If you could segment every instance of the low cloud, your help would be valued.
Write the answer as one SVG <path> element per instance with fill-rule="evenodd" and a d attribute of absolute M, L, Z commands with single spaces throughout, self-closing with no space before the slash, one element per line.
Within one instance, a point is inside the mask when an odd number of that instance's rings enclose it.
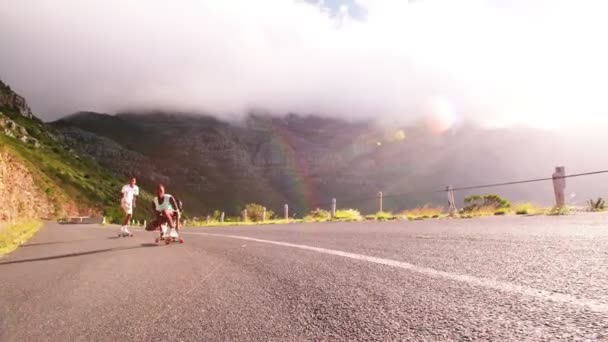
<path fill-rule="evenodd" d="M 183 0 L 179 1 L 151 0 L 19 0 L 0 3 L 0 77 L 28 98 L 34 110 L 48 120 L 80 110 L 114 112 L 129 109 L 161 109 L 202 112 L 222 117 L 237 117 L 251 111 L 314 113 L 331 116 L 405 121 L 427 116 L 449 123 L 465 118 L 489 125 L 523 124 L 544 127 L 578 124 L 604 124 L 608 119 L 604 90 L 608 75 L 608 51 L 602 40 L 608 26 L 603 15 L 608 8 L 603 1 L 544 1 L 468 0 L 458 1 L 442 0 L 361 0 L 321 2 L 277 0 Z"/>

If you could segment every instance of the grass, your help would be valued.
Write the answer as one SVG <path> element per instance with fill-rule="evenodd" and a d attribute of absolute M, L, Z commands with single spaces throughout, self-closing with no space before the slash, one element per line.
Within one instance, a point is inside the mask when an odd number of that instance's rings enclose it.
<path fill-rule="evenodd" d="M 369 215 L 365 215 L 365 219 L 368 220 L 387 221 L 392 220 L 396 220 L 400 217 L 389 212 L 377 212 L 376 214 Z"/>
<path fill-rule="evenodd" d="M 499 208 L 501 209 L 497 209 L 494 213 L 495 216 L 501 216 L 505 215 L 510 212 L 505 208 Z"/>
<path fill-rule="evenodd" d="M 359 221 L 363 220 L 363 218 L 358 210 L 352 209 L 343 209 L 341 210 L 337 210 L 335 216 L 333 220 L 335 221 L 339 221 L 350 222 Z"/>
<path fill-rule="evenodd" d="M 22 220 L 12 224 L 9 224 L 0 229 L 0 256 L 4 255 L 11 252 L 28 240 L 39 230 L 43 223 L 37 220 L 30 219 L 28 220 Z"/>
<path fill-rule="evenodd" d="M 322 209 L 316 209 L 312 211 L 301 221 L 310 223 L 317 222 L 339 221 L 348 222 L 360 221 L 364 219 L 358 210 L 354 209 L 344 209 L 336 210 L 335 217 L 332 218 L 330 212 Z"/>
<path fill-rule="evenodd" d="M 331 214 L 329 211 L 322 209 L 317 208 L 317 209 L 311 211 L 308 215 L 304 217 L 304 222 L 326 222 L 330 220 L 331 220 Z"/>
<path fill-rule="evenodd" d="M 292 219 L 288 220 L 280 219 L 276 219 L 274 220 L 260 221 L 256 222 L 250 221 L 242 222 L 244 221 L 222 222 L 214 220 L 210 220 L 208 224 L 207 221 L 199 221 L 201 220 L 187 222 L 187 227 L 194 227 L 192 228 L 201 227 L 218 227 L 241 226 L 266 225 L 284 224 L 293 223 L 300 223 L 305 221 L 301 219 Z"/>
<path fill-rule="evenodd" d="M 122 182 L 114 175 L 98 165 L 95 161 L 81 157 L 60 143 L 56 141 L 52 134 L 53 129 L 38 120 L 25 118 L 6 108 L 0 108 L 1 112 L 26 129 L 29 135 L 35 138 L 40 142 L 40 146 L 36 147 L 0 133 L 0 144 L 3 150 L 18 158 L 29 170 L 40 188 L 51 203 L 56 203 L 55 216 L 60 215 L 62 203 L 73 203 L 83 211 L 92 208 L 107 217 L 109 222 L 116 223 L 121 220 L 123 214 L 119 207 L 117 197 Z M 148 205 L 144 205 L 143 208 L 139 206 L 135 208 L 136 216 L 143 216 Z M 149 194 L 141 192 L 140 200 L 153 198 Z"/>
<path fill-rule="evenodd" d="M 504 215 L 508 212 L 508 208 L 497 208 L 492 205 L 487 206 L 482 206 L 469 210 L 461 211 L 460 215 L 464 218 L 468 218 L 479 217 L 499 215 Z"/>
<path fill-rule="evenodd" d="M 440 207 L 436 207 L 428 204 L 421 207 L 416 208 L 407 210 L 401 214 L 409 220 L 419 220 L 431 218 L 438 218 L 444 216 L 444 208 Z"/>
<path fill-rule="evenodd" d="M 533 215 L 540 214 L 544 213 L 545 210 L 533 204 L 528 202 L 529 203 L 524 203 L 516 204 L 514 207 L 514 211 L 516 215 Z"/>
<path fill-rule="evenodd" d="M 553 216 L 561 216 L 568 215 L 570 212 L 570 208 L 567 206 L 554 206 L 548 213 L 548 215 Z"/>

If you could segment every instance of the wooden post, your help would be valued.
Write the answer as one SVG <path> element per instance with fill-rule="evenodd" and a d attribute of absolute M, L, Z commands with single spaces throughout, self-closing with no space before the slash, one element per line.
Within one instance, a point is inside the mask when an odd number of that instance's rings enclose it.
<path fill-rule="evenodd" d="M 221 212 L 220 218 L 220 222 L 223 223 L 224 221 L 225 213 L 223 212 Z"/>
<path fill-rule="evenodd" d="M 210 224 L 210 215 L 207 215 L 206 218 L 206 224 Z"/>
<path fill-rule="evenodd" d="M 105 215 L 102 219 L 102 225 L 105 225 L 106 224 L 106 220 Z"/>
<path fill-rule="evenodd" d="M 565 178 L 566 174 L 565 171 L 565 167 L 561 166 L 557 166 L 559 167 L 555 167 L 555 171 L 552 176 L 553 180 L 553 185 L 556 204 L 557 207 L 561 207 L 565 206 L 565 189 L 566 185 Z"/>
<path fill-rule="evenodd" d="M 331 216 L 332 219 L 334 219 L 336 215 L 336 198 L 332 198 Z"/>
<path fill-rule="evenodd" d="M 266 207 L 263 207 L 262 220 L 262 222 L 265 222 L 266 221 L 266 217 L 267 211 Z"/>
<path fill-rule="evenodd" d="M 242 212 L 242 220 L 243 222 L 247 222 L 248 218 L 247 211 L 247 209 L 244 209 Z"/>
<path fill-rule="evenodd" d="M 284 207 L 284 218 L 287 222 L 289 219 L 289 209 L 288 204 L 285 204 Z"/>
<path fill-rule="evenodd" d="M 383 194 L 380 190 L 378 193 L 379 205 L 379 212 L 383 212 Z"/>
<path fill-rule="evenodd" d="M 144 229 L 147 225 L 147 220 L 144 220 L 143 223 L 143 224 Z"/>
<path fill-rule="evenodd" d="M 454 193 L 453 189 L 451 185 L 446 186 L 446 191 L 448 199 L 448 213 L 450 217 L 454 217 L 457 216 L 458 212 L 456 207 Z"/>

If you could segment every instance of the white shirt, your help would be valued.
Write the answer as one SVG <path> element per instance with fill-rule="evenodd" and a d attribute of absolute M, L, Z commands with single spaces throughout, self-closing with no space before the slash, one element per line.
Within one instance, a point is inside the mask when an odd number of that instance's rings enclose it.
<path fill-rule="evenodd" d="M 127 185 L 124 185 L 121 191 L 123 195 L 123 201 L 125 201 L 128 203 L 132 203 L 134 198 L 134 197 L 139 195 L 139 189 L 137 185 L 134 185 L 132 188 L 130 184 L 125 184 Z"/>

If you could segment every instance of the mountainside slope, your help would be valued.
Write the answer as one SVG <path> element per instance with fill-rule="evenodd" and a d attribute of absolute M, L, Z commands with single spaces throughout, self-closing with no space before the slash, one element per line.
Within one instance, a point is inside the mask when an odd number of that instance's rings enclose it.
<path fill-rule="evenodd" d="M 114 221 L 121 215 L 117 203 L 118 192 L 121 184 L 113 174 L 99 166 L 95 161 L 82 157 L 75 151 L 58 141 L 56 132 L 33 115 L 24 99 L 15 93 L 4 83 L 0 82 L 0 156 L 0 197 L 8 200 L 8 205 L 3 206 L 0 220 L 29 217 L 38 218 L 55 218 L 74 215 L 104 215 Z"/>
<path fill-rule="evenodd" d="M 524 128 L 502 129 L 481 129 L 472 125 L 464 125 L 440 134 L 432 133 L 422 124 L 385 129 L 368 122 L 357 123 L 311 116 L 288 115 L 282 118 L 252 115 L 241 122 L 229 123 L 205 116 L 150 113 L 109 115 L 94 113 L 79 113 L 53 123 L 66 143 L 95 159 L 102 165 L 122 174 L 133 172 L 150 188 L 157 180 L 167 183 L 171 191 L 184 198 L 192 214 L 205 214 L 217 209 L 236 214 L 246 203 L 256 202 L 282 213 L 282 203 L 289 203 L 292 212 L 301 216 L 309 209 L 319 206 L 328 207 L 332 197 L 337 197 L 339 207 L 355 207 L 367 212 L 377 210 L 377 200 L 373 198 L 378 190 L 387 194 L 384 209 L 398 210 L 431 202 L 442 205 L 447 201 L 444 193 L 432 191 L 444 189 L 446 185 L 465 186 L 550 176 L 555 166 L 566 165 L 569 172 L 587 171 L 605 167 L 608 163 L 597 151 L 597 139 L 568 139 L 550 132 Z M 496 192 L 514 201 L 533 201 L 549 204 L 553 201 L 550 181 L 492 189 L 473 190 L 456 194 L 459 199 L 473 193 Z M 581 178 L 568 181 L 571 198 L 580 193 L 579 202 L 602 194 L 603 188 L 595 185 L 600 178 Z M 582 152 L 592 152 L 600 157 L 588 158 Z M 95 140 L 94 147 L 83 143 L 89 139 Z"/>

